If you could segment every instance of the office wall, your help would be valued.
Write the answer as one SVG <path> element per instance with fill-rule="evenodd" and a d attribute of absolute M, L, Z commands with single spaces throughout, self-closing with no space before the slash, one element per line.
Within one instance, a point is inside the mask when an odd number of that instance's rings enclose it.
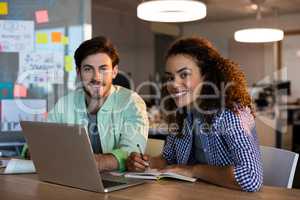
<path fill-rule="evenodd" d="M 116 9 L 103 6 L 103 3 L 96 0 L 92 2 L 92 36 L 103 35 L 109 37 L 118 49 L 120 56 L 120 64 L 119 69 L 131 74 L 135 87 L 134 89 L 145 80 L 149 80 L 150 75 L 153 75 L 155 70 L 154 65 L 154 34 L 151 29 L 151 24 L 138 19 L 135 12 L 126 12 Z"/>
<path fill-rule="evenodd" d="M 299 97 L 300 99 L 300 87 L 299 89 L 300 83 L 299 75 L 300 69 L 300 30 L 299 33 L 294 35 L 287 35 L 287 37 L 283 40 L 282 45 L 282 66 L 283 68 L 282 79 L 287 80 L 293 80 L 292 84 L 291 85 L 291 93 L 294 97 L 297 93 L 297 97 Z"/>
<path fill-rule="evenodd" d="M 213 22 L 209 22 L 209 23 L 201 21 L 196 23 L 188 23 L 183 26 L 183 34 L 187 36 L 194 35 L 199 35 L 207 38 L 212 41 L 224 56 L 233 59 L 237 62 L 242 64 L 242 68 L 246 73 L 247 78 L 250 83 L 251 84 L 256 81 L 261 79 L 261 77 L 268 78 L 273 77 L 273 74 L 276 68 L 276 58 L 274 58 L 274 49 L 272 43 L 262 45 L 244 44 L 237 44 L 233 39 L 234 32 L 239 29 L 245 28 L 257 25 L 257 21 L 254 19 L 242 19 L 240 20 L 227 21 Z M 260 24 L 270 25 L 271 26 L 275 24 L 284 30 L 291 30 L 300 29 L 300 13 L 298 14 L 282 15 L 276 20 L 272 17 L 264 17 L 260 22 Z M 295 94 L 299 96 L 300 94 Z M 252 71 L 256 71 L 255 73 Z"/>
<path fill-rule="evenodd" d="M 252 44 L 238 43 L 232 40 L 230 40 L 228 46 L 229 58 L 239 63 L 242 70 L 243 70 L 247 77 L 248 84 L 251 85 L 263 79 L 265 75 L 264 64 L 265 66 L 264 59 L 264 45 L 262 44 Z M 257 59 L 252 59 L 255 57 Z"/>

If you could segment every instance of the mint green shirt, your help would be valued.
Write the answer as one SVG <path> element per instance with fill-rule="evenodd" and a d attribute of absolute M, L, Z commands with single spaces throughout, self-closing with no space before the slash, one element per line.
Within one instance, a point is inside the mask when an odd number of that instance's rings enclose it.
<path fill-rule="evenodd" d="M 125 171 L 125 163 L 128 156 L 131 152 L 139 152 L 137 145 L 138 143 L 144 151 L 146 146 L 148 135 L 148 130 L 149 126 L 146 108 L 145 104 L 141 97 L 136 93 L 120 86 L 112 86 L 109 95 L 97 114 L 97 122 L 101 144 L 103 153 L 112 153 L 118 161 L 120 171 Z M 81 89 L 70 93 L 58 100 L 58 101 L 52 110 L 48 113 L 48 121 L 53 122 L 84 125 L 87 129 L 88 121 L 87 109 L 86 107 L 84 91 Z"/>

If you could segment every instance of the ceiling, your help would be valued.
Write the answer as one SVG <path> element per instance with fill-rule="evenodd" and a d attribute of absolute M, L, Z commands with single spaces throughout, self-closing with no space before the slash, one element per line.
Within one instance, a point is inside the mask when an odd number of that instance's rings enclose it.
<path fill-rule="evenodd" d="M 255 17 L 256 10 L 252 6 L 251 0 L 202 0 L 202 2 L 205 2 L 207 6 L 207 17 L 203 20 L 210 21 L 222 21 L 239 19 L 244 18 L 251 18 Z M 266 0 L 262 5 L 262 16 L 275 16 L 276 11 L 273 10 L 278 9 L 278 15 L 290 14 L 295 13 L 300 13 L 300 0 Z M 136 14 L 136 7 L 143 0 L 93 0 L 93 6 L 100 6 L 127 14 L 134 15 Z"/>

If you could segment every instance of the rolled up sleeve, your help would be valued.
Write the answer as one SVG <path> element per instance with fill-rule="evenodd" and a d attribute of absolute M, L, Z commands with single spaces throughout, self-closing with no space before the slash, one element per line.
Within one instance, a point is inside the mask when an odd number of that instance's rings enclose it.
<path fill-rule="evenodd" d="M 147 112 L 146 110 L 146 106 L 143 100 L 138 95 L 134 93 L 132 97 L 130 102 L 124 111 L 124 117 L 125 121 L 121 129 L 121 135 L 119 143 L 118 148 L 113 150 L 112 153 L 116 158 L 119 164 L 119 170 L 124 172 L 126 160 L 128 156 L 131 152 L 139 152 L 137 145 L 138 143 L 141 148 L 144 152 L 146 147 L 147 142 L 149 125 Z"/>
<path fill-rule="evenodd" d="M 234 175 L 237 182 L 240 186 L 243 191 L 252 192 L 258 191 L 261 187 L 263 183 L 263 173 L 261 157 L 259 147 L 256 136 L 254 119 L 250 113 L 245 112 L 241 115 L 231 112 L 229 112 L 226 116 L 224 121 L 226 129 L 225 139 L 230 151 L 234 167 Z"/>

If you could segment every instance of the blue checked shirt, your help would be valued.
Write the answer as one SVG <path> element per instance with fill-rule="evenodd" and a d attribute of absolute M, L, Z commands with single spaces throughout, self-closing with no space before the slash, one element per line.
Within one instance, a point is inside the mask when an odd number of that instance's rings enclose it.
<path fill-rule="evenodd" d="M 168 135 L 166 141 L 163 151 L 163 156 L 166 160 L 168 164 L 185 164 L 190 165 L 197 164 L 194 153 L 193 142 L 193 138 L 198 138 L 201 142 L 204 154 L 208 165 L 219 166 L 233 166 L 235 178 L 242 190 L 250 192 L 258 191 L 261 187 L 263 182 L 263 173 L 261 157 L 256 132 L 254 119 L 250 112 L 250 109 L 247 108 L 239 110 L 238 114 L 226 109 L 217 114 L 211 126 L 206 125 L 201 119 L 201 115 L 193 114 L 194 118 L 191 122 L 188 117 L 185 121 L 183 131 L 183 137 L 178 137 L 174 134 Z M 197 135 L 193 137 L 193 133 Z"/>

